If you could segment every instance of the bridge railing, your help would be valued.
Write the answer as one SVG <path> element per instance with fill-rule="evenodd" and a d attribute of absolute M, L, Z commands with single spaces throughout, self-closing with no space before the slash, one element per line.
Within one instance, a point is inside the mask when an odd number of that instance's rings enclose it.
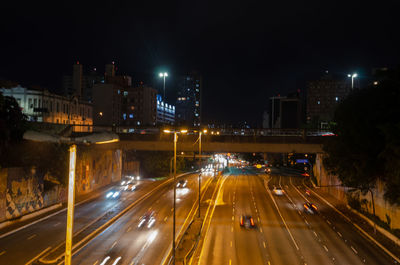
<path fill-rule="evenodd" d="M 218 135 L 223 136 L 294 136 L 298 137 L 329 136 L 333 135 L 330 131 L 326 130 L 304 129 L 275 129 L 236 129 L 232 128 L 226 129 L 216 129 L 208 128 L 208 134 L 218 136 Z M 92 132 L 114 132 L 120 134 L 133 134 L 137 135 L 139 134 L 154 135 L 158 135 L 162 133 L 162 129 L 154 127 L 145 127 L 123 126 L 110 126 L 88 125 L 71 125 L 73 133 Z M 197 134 L 192 131 L 197 129 L 192 129 L 194 130 L 189 131 L 189 134 Z"/>

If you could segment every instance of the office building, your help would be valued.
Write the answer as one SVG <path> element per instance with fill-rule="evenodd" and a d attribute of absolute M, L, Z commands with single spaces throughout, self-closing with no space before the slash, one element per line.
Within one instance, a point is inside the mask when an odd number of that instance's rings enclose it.
<path fill-rule="evenodd" d="M 307 86 L 306 113 L 307 123 L 312 124 L 319 128 L 326 128 L 328 124 L 333 118 L 335 110 L 339 102 L 345 98 L 351 91 L 351 84 L 348 79 L 342 78 L 335 78 L 330 75 L 324 75 L 320 80 L 310 81 Z"/>
<path fill-rule="evenodd" d="M 0 88 L 0 92 L 5 96 L 14 97 L 21 108 L 23 113 L 27 116 L 29 121 L 52 123 L 78 125 L 93 125 L 93 118 L 92 120 L 93 111 L 92 104 L 84 101 L 75 96 L 69 97 L 62 96 L 52 93 L 44 89 L 40 90 L 28 88 L 18 85 L 11 88 Z M 80 128 L 76 128 L 77 131 L 82 130 L 88 130 L 88 127 L 84 127 Z"/>
<path fill-rule="evenodd" d="M 178 95 L 176 103 L 176 123 L 179 125 L 183 125 L 191 127 L 197 127 L 201 125 L 201 120 L 202 116 L 201 109 L 202 104 L 201 100 L 202 86 L 202 77 L 198 73 L 194 72 L 191 74 L 187 75 L 182 78 L 179 87 Z"/>
<path fill-rule="evenodd" d="M 63 94 L 66 96 L 76 96 L 79 98 L 89 102 L 92 102 L 93 97 L 92 93 L 93 85 L 95 84 L 104 82 L 104 77 L 97 73 L 97 69 L 95 68 L 92 69 L 86 74 L 83 73 L 83 65 L 76 61 L 72 68 L 72 75 L 63 75 Z"/>
<path fill-rule="evenodd" d="M 123 88 L 117 85 L 113 84 L 100 83 L 93 86 L 93 121 L 94 125 L 109 126 L 120 126 L 122 123 L 122 102 Z"/>
<path fill-rule="evenodd" d="M 156 123 L 160 125 L 174 125 L 175 123 L 175 106 L 169 104 L 163 101 L 161 95 L 157 95 L 157 119 Z"/>

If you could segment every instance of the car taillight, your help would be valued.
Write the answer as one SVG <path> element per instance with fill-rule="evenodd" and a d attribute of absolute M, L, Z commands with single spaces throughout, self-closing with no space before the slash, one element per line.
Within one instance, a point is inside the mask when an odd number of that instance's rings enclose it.
<path fill-rule="evenodd" d="M 240 220 L 240 224 L 243 225 L 243 217 L 241 217 Z"/>
<path fill-rule="evenodd" d="M 251 225 L 254 226 L 254 222 L 252 217 L 250 220 L 251 221 Z"/>
<path fill-rule="evenodd" d="M 307 210 L 308 208 L 308 207 L 305 203 L 304 206 Z"/>
<path fill-rule="evenodd" d="M 316 210 L 317 210 L 317 207 L 314 205 L 311 206 Z"/>

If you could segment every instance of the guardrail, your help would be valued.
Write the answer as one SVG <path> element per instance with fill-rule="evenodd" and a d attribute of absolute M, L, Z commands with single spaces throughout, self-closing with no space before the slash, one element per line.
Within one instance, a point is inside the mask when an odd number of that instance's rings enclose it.
<path fill-rule="evenodd" d="M 218 136 L 218 135 L 223 136 L 289 136 L 306 137 L 321 136 L 329 136 L 334 135 L 328 130 L 304 129 L 237 129 L 233 128 L 225 129 L 218 129 L 208 128 L 208 134 Z M 137 134 L 156 135 L 162 133 L 162 129 L 155 127 L 146 127 L 124 126 L 110 126 L 88 125 L 71 125 L 72 129 L 72 132 L 76 133 L 93 132 L 114 132 L 120 134 Z M 193 130 L 189 130 L 189 134 L 196 134 L 195 130 L 198 130 L 198 128 L 194 128 Z"/>

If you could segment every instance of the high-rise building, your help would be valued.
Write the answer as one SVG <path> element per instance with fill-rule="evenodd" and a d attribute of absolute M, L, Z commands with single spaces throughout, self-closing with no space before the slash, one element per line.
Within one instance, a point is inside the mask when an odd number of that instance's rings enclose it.
<path fill-rule="evenodd" d="M 319 128 L 323 128 L 327 126 L 330 121 L 332 121 L 334 114 L 336 108 L 339 102 L 345 98 L 351 91 L 351 84 L 347 79 L 341 78 L 335 78 L 330 75 L 324 75 L 320 80 L 310 81 L 307 87 L 307 96 L 306 101 L 307 106 L 306 111 L 307 123 L 313 124 Z"/>
<path fill-rule="evenodd" d="M 94 84 L 104 82 L 104 77 L 98 74 L 96 68 L 91 69 L 88 74 L 83 74 L 83 66 L 77 61 L 73 66 L 72 75 L 63 75 L 63 94 L 66 96 L 75 96 L 86 101 L 91 102 L 93 97 L 92 93 L 92 89 Z"/>
<path fill-rule="evenodd" d="M 130 87 L 125 87 L 123 93 L 123 98 L 122 115 L 123 125 L 132 126 L 130 125 L 141 126 L 156 126 L 157 115 L 156 90 L 149 86 L 144 85 L 142 82 L 138 86 Z"/>
<path fill-rule="evenodd" d="M 288 97 L 280 100 L 280 128 L 285 129 L 293 129 L 300 128 L 302 121 L 302 113 L 301 100 L 297 97 Z"/>
<path fill-rule="evenodd" d="M 119 86 L 114 84 L 109 84 L 101 83 L 93 85 L 93 121 L 94 125 L 115 126 L 120 126 L 122 122 L 122 98 L 123 88 Z"/>
<path fill-rule="evenodd" d="M 191 74 L 187 75 L 182 78 L 179 87 L 178 95 L 176 103 L 176 123 L 179 125 L 183 125 L 191 127 L 197 127 L 201 125 L 201 119 L 202 115 L 201 110 L 202 79 L 201 75 L 195 72 Z"/>

